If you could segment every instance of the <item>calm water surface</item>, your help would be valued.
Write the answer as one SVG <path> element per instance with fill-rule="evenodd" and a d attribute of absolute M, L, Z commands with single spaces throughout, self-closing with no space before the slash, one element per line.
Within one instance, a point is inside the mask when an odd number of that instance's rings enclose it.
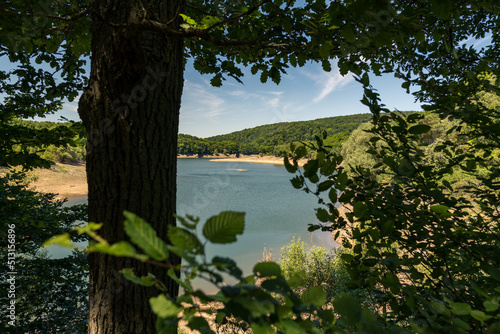
<path fill-rule="evenodd" d="M 336 246 L 329 232 L 307 232 L 307 224 L 316 222 L 314 209 L 317 205 L 316 197 L 294 189 L 289 180 L 294 176 L 287 172 L 283 166 L 265 164 L 221 161 L 210 161 L 206 159 L 178 159 L 177 198 L 178 215 L 188 214 L 200 217 L 202 223 L 212 216 L 227 210 L 245 212 L 245 231 L 236 243 L 227 245 L 211 245 L 206 248 L 210 259 L 214 255 L 231 257 L 236 261 L 246 274 L 250 274 L 254 265 L 262 258 L 264 244 L 272 253 L 274 260 L 278 260 L 281 247 L 289 243 L 293 236 L 299 237 L 308 244 L 332 248 Z M 83 203 L 87 198 L 75 198 L 68 201 L 68 205 Z M 195 282 L 202 288 L 209 289 L 203 282 Z"/>

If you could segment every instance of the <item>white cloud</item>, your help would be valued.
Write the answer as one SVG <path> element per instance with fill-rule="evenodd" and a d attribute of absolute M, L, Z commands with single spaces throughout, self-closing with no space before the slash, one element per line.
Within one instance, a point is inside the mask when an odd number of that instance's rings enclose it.
<path fill-rule="evenodd" d="M 213 88 L 208 83 L 202 84 L 194 83 L 186 80 L 184 84 L 182 116 L 193 117 L 214 118 L 223 114 L 225 109 L 226 101 L 218 95 L 208 91 Z"/>
<path fill-rule="evenodd" d="M 329 72 L 322 71 L 317 73 L 303 72 L 306 76 L 315 81 L 321 88 L 320 92 L 316 96 L 313 100 L 314 104 L 315 103 L 319 102 L 333 92 L 340 89 L 348 84 L 353 81 L 354 81 L 354 77 L 350 74 L 343 76 L 341 75 L 337 65 L 332 62 L 332 70 Z"/>

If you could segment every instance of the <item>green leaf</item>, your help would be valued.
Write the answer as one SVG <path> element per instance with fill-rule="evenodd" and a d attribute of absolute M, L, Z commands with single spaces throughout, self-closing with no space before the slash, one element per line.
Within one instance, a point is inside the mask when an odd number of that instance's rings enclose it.
<path fill-rule="evenodd" d="M 266 277 L 281 276 L 281 269 L 279 265 L 273 262 L 262 262 L 255 265 L 253 271 L 257 277 Z"/>
<path fill-rule="evenodd" d="M 317 173 L 319 166 L 318 160 L 314 159 L 312 160 L 310 160 L 303 166 L 304 170 L 304 176 L 309 178 L 313 177 Z"/>
<path fill-rule="evenodd" d="M 136 276 L 133 269 L 131 268 L 121 269 L 120 273 L 124 275 L 125 278 L 136 284 L 149 287 L 149 286 L 153 286 L 155 282 L 155 279 L 151 276 L 144 276 L 140 277 L 140 278 Z"/>
<path fill-rule="evenodd" d="M 325 181 L 324 181 L 319 184 L 318 183 L 317 190 L 319 192 L 323 192 L 331 188 L 335 183 L 335 181 L 331 180 L 327 180 Z M 333 189 L 335 192 L 336 193 L 335 189 Z"/>
<path fill-rule="evenodd" d="M 329 40 L 327 40 L 323 42 L 323 43 L 319 48 L 319 53 L 320 57 L 326 59 L 329 57 L 330 53 L 330 52 L 333 48 L 333 45 L 331 41 Z M 330 63 L 327 61 L 326 61 L 326 62 Z M 323 63 L 325 63 L 324 61 Z M 328 70 L 327 72 L 329 72 Z"/>
<path fill-rule="evenodd" d="M 189 27 L 196 27 L 197 25 L 196 21 L 188 16 L 184 14 L 178 14 L 181 16 L 188 26 Z"/>
<path fill-rule="evenodd" d="M 448 212 L 449 209 L 450 208 L 444 205 L 435 205 L 430 207 L 431 211 L 435 212 L 439 214 L 442 214 Z"/>
<path fill-rule="evenodd" d="M 394 221 L 390 220 L 387 221 L 383 223 L 381 230 L 381 236 L 384 237 L 389 235 L 393 232 L 394 228 Z"/>
<path fill-rule="evenodd" d="M 333 302 L 334 310 L 336 313 L 340 314 L 342 320 L 349 326 L 354 326 L 360 322 L 362 314 L 361 306 L 360 305 L 356 298 L 350 295 L 345 294 L 341 294 L 341 295 L 335 298 Z"/>
<path fill-rule="evenodd" d="M 177 318 L 170 317 L 168 318 L 164 318 L 158 317 L 156 323 L 156 334 L 177 334 L 178 323 L 179 319 Z"/>
<path fill-rule="evenodd" d="M 487 300 L 483 304 L 487 312 L 493 312 L 497 310 L 499 306 L 499 305 L 498 301 L 495 302 Z"/>
<path fill-rule="evenodd" d="M 261 83 L 266 83 L 268 78 L 268 72 L 264 70 L 263 70 L 261 74 L 260 79 Z"/>
<path fill-rule="evenodd" d="M 356 217 L 361 217 L 367 210 L 367 208 L 365 204 L 359 201 L 356 201 L 353 206 L 353 212 Z"/>
<path fill-rule="evenodd" d="M 487 271 L 491 276 L 491 277 L 500 282 L 500 269 L 492 267 L 491 267 L 487 269 Z"/>
<path fill-rule="evenodd" d="M 329 220 L 330 215 L 329 215 L 328 211 L 322 208 L 318 208 L 317 210 L 316 208 L 316 217 L 317 217 L 319 221 L 324 222 L 328 222 Z"/>
<path fill-rule="evenodd" d="M 149 258 L 146 255 L 138 254 L 135 248 L 129 243 L 125 241 L 121 241 L 112 245 L 105 243 L 92 243 L 88 248 L 88 252 L 97 252 L 114 256 L 121 257 L 128 257 L 135 258 L 141 260 L 145 260 Z"/>
<path fill-rule="evenodd" d="M 430 2 L 432 11 L 437 17 L 445 19 L 450 17 L 451 12 L 453 7 L 451 0 L 431 0 Z"/>
<path fill-rule="evenodd" d="M 43 243 L 42 247 L 46 247 L 50 245 L 56 245 L 69 248 L 76 248 L 76 247 L 72 242 L 68 233 L 64 233 L 64 234 L 57 235 L 52 237 Z"/>
<path fill-rule="evenodd" d="M 471 312 L 470 310 L 470 315 L 477 320 L 482 321 L 480 322 L 485 322 L 491 319 L 493 317 L 489 315 L 488 315 L 481 311 L 477 310 L 472 310 Z"/>
<path fill-rule="evenodd" d="M 164 294 L 161 294 L 156 297 L 151 297 L 150 302 L 151 308 L 155 314 L 159 317 L 164 318 L 173 317 L 177 317 L 179 313 L 184 309 L 177 305 L 166 297 Z"/>
<path fill-rule="evenodd" d="M 346 253 L 343 253 L 339 256 L 343 259 L 342 260 L 348 263 L 352 262 L 354 258 L 354 256 L 350 254 Z"/>
<path fill-rule="evenodd" d="M 412 134 L 422 134 L 427 132 L 432 128 L 428 125 L 424 124 L 419 124 L 413 126 L 408 129 L 408 132 Z"/>
<path fill-rule="evenodd" d="M 194 221 L 190 219 L 189 220 L 183 217 L 175 215 L 176 219 L 184 226 L 187 228 L 191 229 L 195 229 L 199 220 L 198 221 Z"/>
<path fill-rule="evenodd" d="M 355 41 L 356 36 L 354 31 L 351 26 L 347 25 L 342 31 L 341 34 L 346 40 L 349 43 L 354 43 Z"/>
<path fill-rule="evenodd" d="M 124 223 L 124 228 L 126 233 L 134 244 L 138 246 L 149 256 L 158 261 L 165 261 L 168 257 L 168 252 L 166 243 L 158 237 L 156 231 L 146 222 L 131 212 L 125 211 L 123 215 L 127 218 Z"/>
<path fill-rule="evenodd" d="M 286 169 L 289 173 L 295 173 L 297 171 L 298 167 L 294 165 L 291 164 L 287 156 L 285 156 L 284 159 L 284 165 Z"/>
<path fill-rule="evenodd" d="M 322 67 L 325 72 L 331 72 L 332 69 L 330 61 L 326 59 L 324 59 L 323 61 L 322 59 L 321 65 L 322 63 Z"/>
<path fill-rule="evenodd" d="M 338 174 L 336 188 L 341 191 L 345 190 L 348 181 L 348 177 L 346 173 L 345 172 Z"/>
<path fill-rule="evenodd" d="M 488 329 L 486 333 L 489 334 L 495 334 L 500 333 L 500 322 L 496 322 L 492 324 L 488 327 Z"/>
<path fill-rule="evenodd" d="M 374 266 L 379 262 L 378 259 L 374 258 L 368 258 L 363 260 L 363 265 L 364 265 L 368 267 L 372 267 Z"/>
<path fill-rule="evenodd" d="M 467 331 L 471 329 L 469 325 L 465 322 L 459 318 L 458 317 L 454 317 L 453 321 L 453 325 L 454 327 L 464 331 Z"/>
<path fill-rule="evenodd" d="M 203 247 L 197 236 L 190 232 L 181 228 L 170 226 L 168 233 L 169 240 L 173 245 L 189 252 L 193 254 L 201 254 L 203 250 Z"/>
<path fill-rule="evenodd" d="M 203 234 L 205 238 L 214 243 L 221 244 L 231 243 L 236 241 L 236 235 L 242 234 L 244 229 L 244 218 L 245 214 L 238 212 L 227 211 L 219 214 L 208 219 L 206 223 L 203 228 Z"/>
<path fill-rule="evenodd" d="M 222 85 L 222 75 L 220 74 L 216 74 L 210 81 L 211 85 L 215 87 L 221 87 Z"/>
<path fill-rule="evenodd" d="M 75 228 L 78 234 L 90 234 L 100 229 L 103 225 L 102 223 L 93 223 L 91 222 L 87 224 L 87 225 Z"/>
<path fill-rule="evenodd" d="M 294 154 L 295 152 L 295 156 L 294 158 L 298 160 L 306 156 L 307 154 L 307 150 L 305 146 L 301 145 L 296 148 Z"/>
<path fill-rule="evenodd" d="M 323 289 L 319 286 L 315 286 L 317 287 L 312 287 L 304 291 L 301 297 L 301 300 L 303 304 L 307 305 L 311 304 L 320 307 L 324 305 L 326 300 L 326 294 Z"/>
<path fill-rule="evenodd" d="M 431 305 L 434 310 L 439 314 L 445 314 L 449 313 L 449 311 L 445 305 L 440 302 L 433 302 Z"/>
<path fill-rule="evenodd" d="M 243 273 L 235 261 L 229 258 L 216 256 L 212 259 L 212 264 L 216 266 L 216 268 L 222 271 L 224 271 L 230 274 L 234 277 L 238 278 L 242 278 L 241 277 Z"/>
<path fill-rule="evenodd" d="M 329 198 L 332 203 L 336 203 L 338 198 L 337 191 L 335 188 L 331 188 L 329 192 Z"/>
<path fill-rule="evenodd" d="M 303 187 L 304 183 L 304 181 L 303 176 L 295 176 L 294 178 L 290 180 L 292 184 L 295 189 L 301 189 Z"/>
<path fill-rule="evenodd" d="M 457 315 L 468 315 L 470 314 L 472 310 L 470 305 L 464 303 L 454 302 L 451 304 L 452 311 Z"/>

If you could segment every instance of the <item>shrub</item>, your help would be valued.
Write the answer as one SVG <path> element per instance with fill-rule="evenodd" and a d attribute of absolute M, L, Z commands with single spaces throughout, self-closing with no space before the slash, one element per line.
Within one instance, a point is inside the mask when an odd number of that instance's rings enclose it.
<path fill-rule="evenodd" d="M 278 262 L 286 279 L 290 279 L 294 276 L 300 276 L 303 280 L 303 285 L 296 289 L 299 294 L 308 289 L 314 287 L 320 287 L 326 292 L 326 300 L 328 304 L 332 303 L 334 298 L 344 293 L 350 294 L 362 302 L 365 298 L 365 294 L 361 289 L 351 290 L 348 287 L 351 280 L 347 268 L 346 263 L 340 256 L 345 250 L 338 248 L 330 252 L 322 247 L 314 246 L 308 249 L 306 244 L 299 239 L 292 238 L 291 242 L 282 248 L 280 258 Z"/>

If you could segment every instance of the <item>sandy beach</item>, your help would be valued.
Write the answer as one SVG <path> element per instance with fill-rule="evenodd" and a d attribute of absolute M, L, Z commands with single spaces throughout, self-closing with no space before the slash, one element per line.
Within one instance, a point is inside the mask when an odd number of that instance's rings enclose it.
<path fill-rule="evenodd" d="M 257 163 L 271 164 L 280 165 L 284 165 L 283 158 L 271 156 L 269 156 L 249 155 L 251 156 L 229 157 L 225 157 L 219 158 L 219 157 L 211 159 L 210 161 L 221 162 L 236 162 Z"/>
<path fill-rule="evenodd" d="M 48 169 L 37 169 L 30 173 L 37 180 L 30 185 L 39 192 L 50 193 L 58 193 L 57 198 L 61 199 L 88 195 L 88 191 L 85 164 L 59 164 L 59 163 Z"/>
<path fill-rule="evenodd" d="M 59 194 L 56 196 L 60 199 L 87 195 L 88 191 L 86 176 L 85 164 L 58 164 L 49 169 L 37 169 L 31 173 L 37 180 L 31 184 L 37 191 L 47 193 L 49 192 Z M 218 156 L 207 156 L 203 157 L 215 162 L 237 162 L 258 163 L 283 165 L 283 158 L 271 156 L 265 156 L 253 155 L 236 157 L 233 155 L 220 155 Z M 178 158 L 199 158 L 196 156 L 178 156 Z M 302 166 L 305 162 L 305 159 L 298 164 Z"/>

